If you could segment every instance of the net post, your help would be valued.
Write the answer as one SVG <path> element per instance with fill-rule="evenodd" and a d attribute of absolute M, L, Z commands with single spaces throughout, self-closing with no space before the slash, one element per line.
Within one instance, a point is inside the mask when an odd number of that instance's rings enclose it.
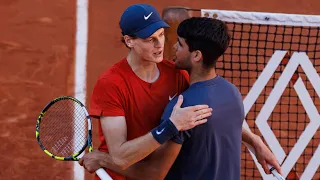
<path fill-rule="evenodd" d="M 171 27 L 169 28 L 165 28 L 165 34 L 166 40 L 165 38 L 164 55 L 164 59 L 168 60 L 172 60 L 174 53 L 173 47 L 177 40 L 177 29 L 179 24 L 184 20 L 189 18 L 193 16 L 193 12 L 189 11 L 189 7 L 175 6 L 170 6 L 168 7 L 163 9 L 162 13 L 162 17 L 165 22 Z"/>

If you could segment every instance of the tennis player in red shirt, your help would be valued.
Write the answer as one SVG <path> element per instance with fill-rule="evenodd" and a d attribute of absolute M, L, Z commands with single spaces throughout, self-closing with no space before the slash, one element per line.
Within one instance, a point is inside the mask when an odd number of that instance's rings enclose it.
<path fill-rule="evenodd" d="M 206 123 L 206 118 L 210 116 L 212 109 L 205 105 L 201 105 L 183 108 L 180 107 L 183 102 L 183 97 L 178 95 L 188 88 L 189 84 L 189 78 L 187 73 L 181 70 L 175 69 L 175 65 L 171 61 L 163 60 L 164 41 L 165 43 L 164 29 L 169 27 L 161 18 L 159 14 L 155 8 L 146 4 L 136 4 L 127 8 L 123 14 L 120 21 L 120 27 L 122 31 L 123 41 L 130 50 L 127 56 L 101 74 L 94 88 L 90 104 L 90 115 L 99 119 L 99 134 L 101 143 L 98 150 L 87 154 L 78 162 L 91 172 L 103 166 L 99 161 L 105 159 L 111 160 L 107 161 L 120 170 L 127 170 L 121 174 L 134 172 L 137 178 L 140 178 L 151 173 L 144 173 L 143 168 L 147 171 L 152 171 L 152 167 L 149 166 L 148 162 L 156 163 L 158 162 L 164 165 L 174 163 L 170 162 L 158 161 L 165 156 L 170 156 L 174 148 L 175 142 L 167 141 L 180 131 L 187 130 L 201 124 Z M 275 160 L 271 153 L 260 139 L 255 138 L 255 135 L 247 131 L 243 131 L 243 140 L 249 144 L 262 149 L 256 149 L 258 153 L 267 155 L 261 159 L 266 160 L 271 157 Z M 169 120 L 164 123 L 160 124 L 160 119 L 166 105 L 177 95 L 179 98 Z M 109 169 L 106 169 L 110 176 L 116 180 L 129 179 Z M 141 168 L 127 168 L 134 164 Z M 142 170 L 137 173 L 136 169 Z M 169 161 L 174 161 L 174 159 L 169 159 Z M 154 171 L 159 171 L 159 169 L 154 169 Z M 150 161 L 141 161 L 146 159 Z M 145 178 L 150 179 L 147 175 Z M 96 175 L 95 179 L 99 179 Z"/>

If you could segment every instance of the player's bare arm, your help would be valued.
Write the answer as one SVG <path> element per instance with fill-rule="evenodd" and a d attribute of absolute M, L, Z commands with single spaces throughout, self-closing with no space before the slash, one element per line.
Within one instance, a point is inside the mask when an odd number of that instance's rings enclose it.
<path fill-rule="evenodd" d="M 250 132 L 244 128 L 242 128 L 242 141 L 248 144 L 253 147 L 255 149 L 258 162 L 261 164 L 265 172 L 265 173 L 270 174 L 269 167 L 268 169 L 267 163 L 268 163 L 274 167 L 281 175 L 282 173 L 282 171 L 280 166 L 275 156 L 274 155 L 264 143 L 260 137 Z"/>
<path fill-rule="evenodd" d="M 211 116 L 212 109 L 205 105 L 199 105 L 182 108 L 181 107 L 184 97 L 180 96 L 172 112 L 170 119 L 161 124 L 151 132 L 145 135 L 140 137 L 133 140 L 127 141 L 127 129 L 125 117 L 122 116 L 118 117 L 101 117 L 101 123 L 106 142 L 109 148 L 109 152 L 115 165 L 122 170 L 126 169 L 133 164 L 143 159 L 150 154 L 157 148 L 175 135 L 178 131 L 187 130 L 192 128 L 196 126 L 207 122 L 207 117 Z M 90 156 L 91 152 L 83 157 Z"/>
<path fill-rule="evenodd" d="M 98 169 L 102 167 L 110 169 L 124 176 L 128 177 L 132 179 L 150 179 L 155 180 L 159 179 L 164 179 L 175 160 L 179 153 L 181 148 L 181 144 L 178 144 L 168 140 L 165 144 L 160 147 L 154 152 L 149 156 L 143 160 L 136 163 L 129 167 L 125 170 L 121 170 L 114 162 L 111 155 L 107 153 L 98 151 L 98 150 L 94 151 L 95 157 L 85 161 L 84 165 L 90 173 L 94 173 Z"/>

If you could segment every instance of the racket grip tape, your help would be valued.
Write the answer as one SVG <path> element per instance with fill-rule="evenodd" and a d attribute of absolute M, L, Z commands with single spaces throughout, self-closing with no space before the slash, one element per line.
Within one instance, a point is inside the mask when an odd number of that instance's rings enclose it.
<path fill-rule="evenodd" d="M 102 180 L 112 180 L 112 179 L 103 168 L 98 169 L 95 173 L 99 176 L 99 178 Z"/>
<path fill-rule="evenodd" d="M 278 180 L 285 180 L 285 178 L 279 174 L 275 168 L 269 164 L 267 164 L 268 167 L 270 171 L 277 179 Z"/>
<path fill-rule="evenodd" d="M 269 164 L 267 164 L 268 167 L 270 171 L 274 176 L 274 178 L 275 176 L 277 180 L 285 180 L 285 178 L 279 174 L 277 170 L 272 166 Z M 250 151 L 255 155 L 256 155 L 256 153 L 253 147 L 250 145 L 244 142 L 243 142 L 247 147 L 249 150 Z"/>

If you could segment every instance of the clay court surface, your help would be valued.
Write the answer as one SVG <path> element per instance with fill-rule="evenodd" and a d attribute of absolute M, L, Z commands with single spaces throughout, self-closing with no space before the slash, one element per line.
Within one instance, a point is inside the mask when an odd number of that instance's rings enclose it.
<path fill-rule="evenodd" d="M 1 179 L 44 179 L 48 180 L 55 179 L 73 179 L 73 163 L 56 161 L 44 154 L 37 144 L 35 137 L 35 125 L 38 114 L 49 100 L 62 95 L 74 95 L 74 64 L 76 21 L 76 0 L 58 0 L 52 1 L 46 0 L 0 0 L 0 7 L 0 127 L 0 138 L 1 142 L 0 149 L 1 154 L 0 169 Z M 319 14 L 320 0 L 284 0 L 280 1 L 274 0 L 263 1 L 259 0 L 180 0 L 142 1 L 132 0 L 129 4 L 129 0 L 95 0 L 89 2 L 89 28 L 88 51 L 87 82 L 87 102 L 89 101 L 95 81 L 101 72 L 125 56 L 128 50 L 120 43 L 120 33 L 118 22 L 121 14 L 126 7 L 134 3 L 151 3 L 161 12 L 163 8 L 170 6 L 184 6 L 195 8 L 254 11 L 267 12 L 277 12 L 301 14 Z M 94 132 L 94 147 L 98 147 L 97 131 Z M 92 179 L 93 175 L 86 173 L 86 179 Z M 94 123 L 94 129 L 97 130 L 97 123 Z"/>

